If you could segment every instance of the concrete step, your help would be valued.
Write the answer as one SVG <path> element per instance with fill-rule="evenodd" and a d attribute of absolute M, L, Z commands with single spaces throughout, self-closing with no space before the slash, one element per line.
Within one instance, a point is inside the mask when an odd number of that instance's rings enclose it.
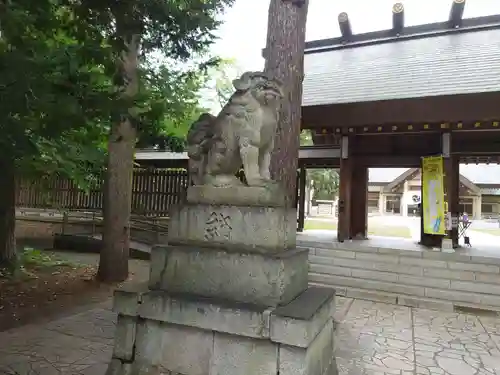
<path fill-rule="evenodd" d="M 384 248 L 373 248 L 365 247 L 353 248 L 355 247 L 345 248 L 336 247 L 328 248 L 305 246 L 297 246 L 301 248 L 307 248 L 311 255 L 323 256 L 326 257 L 356 258 L 370 260 L 376 257 L 383 259 L 390 262 L 395 262 L 394 258 L 404 257 L 405 258 L 446 261 L 468 262 L 472 261 L 474 263 L 495 265 L 498 267 L 500 264 L 500 252 L 498 257 L 493 257 L 472 255 L 468 255 L 459 251 L 458 252 L 424 251 L 419 251 Z"/>
<path fill-rule="evenodd" d="M 480 308 L 491 310 L 500 310 L 500 258 L 473 256 L 457 252 L 453 253 L 380 248 L 358 247 L 352 244 L 332 244 L 332 248 L 326 248 L 319 245 L 303 246 L 309 250 L 310 283 L 338 288 L 338 293 L 357 298 L 363 298 L 386 302 L 405 304 L 411 306 L 440 306 L 443 310 L 446 306 Z"/>
<path fill-rule="evenodd" d="M 492 289 L 490 285 L 486 287 L 480 283 L 462 282 L 461 281 L 451 282 L 449 288 L 441 288 L 436 284 L 432 286 L 402 284 L 403 277 L 397 282 L 391 282 L 336 275 L 316 273 L 310 272 L 309 277 L 311 283 L 338 288 L 344 288 L 349 296 L 349 290 L 361 290 L 374 292 L 378 295 L 381 293 L 386 293 L 400 297 L 406 296 L 440 301 L 451 302 L 455 305 L 462 303 L 473 305 L 477 307 L 486 306 L 493 306 L 495 309 L 500 310 L 500 293 L 496 293 L 498 289 Z M 472 289 L 481 289 L 481 291 L 472 291 Z"/>
<path fill-rule="evenodd" d="M 336 289 L 337 295 L 349 298 L 361 299 L 378 302 L 412 307 L 444 311 L 454 311 L 461 308 L 476 309 L 500 312 L 500 307 L 482 304 L 472 303 L 461 301 L 447 301 L 438 299 L 407 295 L 359 288 L 340 286 L 329 285 L 320 283 L 310 282 L 310 285 L 328 287 L 332 287 Z"/>
<path fill-rule="evenodd" d="M 394 288 L 394 290 L 389 289 L 385 291 L 400 293 L 407 293 L 399 288 L 409 287 L 410 295 L 421 295 L 420 291 L 415 291 L 414 287 L 421 288 L 429 288 L 486 294 L 500 297 L 500 283 L 486 283 L 476 280 L 471 281 L 459 280 L 452 280 L 444 278 L 434 278 L 426 276 L 416 276 L 391 272 L 382 272 L 369 270 L 342 268 L 311 264 L 310 267 L 310 277 L 320 278 L 324 276 L 341 277 L 352 278 L 358 280 L 362 283 L 364 280 L 376 282 L 388 283 L 388 288 Z"/>
<path fill-rule="evenodd" d="M 376 259 L 379 261 L 368 261 L 356 259 L 327 257 L 312 255 L 309 256 L 310 268 L 311 272 L 351 276 L 353 270 L 379 271 L 373 275 L 379 275 L 380 280 L 390 279 L 394 278 L 394 274 L 413 276 L 421 276 L 426 278 L 445 279 L 463 281 L 475 281 L 500 285 L 500 273 L 496 271 L 495 267 L 491 268 L 490 265 L 466 263 L 452 262 L 441 267 L 434 267 L 414 265 L 409 265 L 390 262 L 384 263 L 382 259 Z M 456 269 L 459 268 L 473 269 L 485 271 L 485 272 Z"/>
<path fill-rule="evenodd" d="M 464 255 L 459 253 L 448 253 L 431 251 L 427 252 L 421 251 L 413 251 L 390 249 L 372 248 L 371 250 L 361 249 L 358 251 L 337 249 L 309 248 L 310 260 L 319 259 L 315 257 L 332 259 L 332 265 L 352 265 L 360 262 L 371 263 L 381 263 L 393 265 L 395 267 L 407 266 L 424 268 L 445 269 L 457 271 L 465 271 L 496 274 L 500 274 L 500 258 Z"/>

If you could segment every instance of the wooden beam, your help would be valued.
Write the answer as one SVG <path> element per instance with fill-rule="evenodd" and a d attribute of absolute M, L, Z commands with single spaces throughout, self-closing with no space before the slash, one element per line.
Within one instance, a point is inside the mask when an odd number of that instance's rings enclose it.
<path fill-rule="evenodd" d="M 495 140 L 495 135 L 491 134 L 490 133 L 491 139 L 486 139 L 483 141 L 475 141 L 469 142 L 462 140 L 454 142 L 453 149 L 454 149 L 453 153 L 463 155 L 486 155 L 491 156 L 496 155 L 500 155 L 500 141 L 498 138 L 498 134 Z"/>
<path fill-rule="evenodd" d="M 459 27 L 462 23 L 463 16 L 466 0 L 453 0 L 452 3 L 449 16 L 449 23 L 451 27 Z"/>
<path fill-rule="evenodd" d="M 462 95 L 442 96 L 369 102 L 332 104 L 332 105 L 302 106 L 302 118 L 303 124 L 310 128 L 328 128 L 335 124 L 340 124 L 344 127 L 363 127 L 368 125 L 399 124 L 424 124 L 439 123 L 443 121 L 459 123 L 465 124 L 472 121 L 484 120 L 482 121 L 493 120 L 498 121 L 500 117 L 500 92 L 491 92 Z M 499 124 L 497 123 L 491 126 L 499 129 Z M 482 125 L 476 129 L 484 128 Z M 330 119 L 335 119 L 334 124 Z M 474 129 L 477 125 L 473 124 Z"/>
<path fill-rule="evenodd" d="M 309 168 L 313 168 L 336 169 L 340 167 L 340 158 L 327 158 L 325 159 L 303 159 L 299 160 L 299 167 Z"/>
<path fill-rule="evenodd" d="M 358 164 L 373 168 L 414 168 L 419 167 L 421 159 L 421 155 L 406 155 L 391 154 L 381 155 L 359 154 L 356 156 Z M 500 164 L 500 155 L 477 155 L 473 154 L 461 155 L 457 153 L 453 153 L 451 154 L 459 158 L 461 164 Z M 299 159 L 299 167 L 312 168 L 339 168 L 340 164 L 340 158 L 327 158 L 323 159 Z"/>
<path fill-rule="evenodd" d="M 354 155 L 381 156 L 397 155 L 401 157 L 408 156 L 421 156 L 437 154 L 441 152 L 441 142 L 440 133 L 435 134 L 404 135 L 386 136 L 360 136 L 353 137 L 355 141 L 353 145 L 353 151 Z"/>
<path fill-rule="evenodd" d="M 308 159 L 324 159 L 333 158 L 338 159 L 340 156 L 340 147 L 320 147 L 309 146 L 305 147 L 301 147 L 299 150 L 299 159 L 303 160 Z"/>
<path fill-rule="evenodd" d="M 326 135 L 339 135 L 345 133 L 351 135 L 378 135 L 397 134 L 402 135 L 407 134 L 430 133 L 439 133 L 445 131 L 452 130 L 455 132 L 467 132 L 467 134 L 488 131 L 500 131 L 500 121 L 494 120 L 486 121 L 471 121 L 465 122 L 461 121 L 455 122 L 414 123 L 400 124 L 386 124 L 346 127 L 340 126 L 329 128 L 328 130 L 324 129 Z"/>
<path fill-rule="evenodd" d="M 397 35 L 401 34 L 404 28 L 404 7 L 402 3 L 398 2 L 393 5 L 392 10 L 392 26 L 393 30 Z"/>
<path fill-rule="evenodd" d="M 460 164 L 500 164 L 500 156 L 494 156 L 474 155 L 469 155 L 465 156 L 459 156 L 460 160 Z"/>
<path fill-rule="evenodd" d="M 420 166 L 421 156 L 410 156 L 388 155 L 381 156 L 363 155 L 356 156 L 360 164 L 372 168 L 378 167 L 385 168 L 411 168 Z"/>
<path fill-rule="evenodd" d="M 338 22 L 342 37 L 344 41 L 348 41 L 352 35 L 352 30 L 349 19 L 348 14 L 345 12 L 341 12 L 338 16 Z"/>

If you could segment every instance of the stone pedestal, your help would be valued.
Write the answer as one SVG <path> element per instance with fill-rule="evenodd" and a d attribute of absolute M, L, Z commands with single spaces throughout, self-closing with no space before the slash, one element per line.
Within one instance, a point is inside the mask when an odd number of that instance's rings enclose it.
<path fill-rule="evenodd" d="M 125 286 L 115 292 L 114 309 L 118 316 L 113 357 L 106 375 L 143 375 L 147 374 L 206 375 L 337 375 L 337 369 L 333 353 L 334 343 L 332 315 L 335 291 L 328 288 L 308 287 L 308 253 L 294 248 L 295 232 L 291 220 L 296 211 L 270 205 L 262 206 L 269 198 L 265 192 L 252 190 L 244 194 L 252 204 L 245 206 L 232 204 L 229 193 L 223 206 L 214 199 L 220 191 L 199 191 L 188 191 L 188 204 L 178 208 L 171 219 L 173 223 L 169 235 L 172 245 L 152 248 L 149 285 Z M 215 225 L 211 218 L 222 213 L 225 219 L 215 220 Z M 233 193 L 234 200 L 239 204 L 242 198 Z M 206 231 L 215 226 L 214 232 Z"/>
<path fill-rule="evenodd" d="M 276 252 L 295 248 L 296 242 L 296 231 L 297 221 L 296 210 L 288 210 L 282 207 L 229 206 L 231 205 L 193 204 L 189 203 L 172 209 L 168 233 L 168 243 L 172 244 L 231 249 L 239 251 L 245 251 L 265 253 Z"/>
<path fill-rule="evenodd" d="M 264 306 L 275 306 L 288 303 L 308 287 L 308 250 L 289 250 L 278 253 L 264 254 L 223 250 L 219 249 L 184 246 L 159 246 L 152 249 L 151 257 L 150 288 L 161 290 L 172 293 L 183 293 L 232 300 L 230 301 L 251 303 Z"/>
<path fill-rule="evenodd" d="M 142 290 L 131 290 L 125 287 L 115 292 L 114 309 L 118 316 L 113 359 L 108 369 L 108 374 L 123 374 L 242 375 L 324 375 L 337 375 L 337 370 L 333 355 L 333 329 L 332 312 L 334 300 L 334 290 L 315 287 L 309 288 L 288 304 L 274 309 L 262 306 L 183 294 L 172 294 L 162 291 L 148 290 L 147 286 Z"/>

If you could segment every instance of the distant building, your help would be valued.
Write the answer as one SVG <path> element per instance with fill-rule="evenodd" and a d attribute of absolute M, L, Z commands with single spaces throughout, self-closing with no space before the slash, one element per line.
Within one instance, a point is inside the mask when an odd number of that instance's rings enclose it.
<path fill-rule="evenodd" d="M 421 176 L 419 168 L 405 169 L 390 169 L 377 168 L 369 170 L 368 206 L 368 212 L 384 215 L 396 215 L 409 216 L 416 215 L 421 196 Z M 462 212 L 467 212 L 470 218 L 476 219 L 487 218 L 496 218 L 500 216 L 500 165 L 460 165 L 460 208 Z"/>

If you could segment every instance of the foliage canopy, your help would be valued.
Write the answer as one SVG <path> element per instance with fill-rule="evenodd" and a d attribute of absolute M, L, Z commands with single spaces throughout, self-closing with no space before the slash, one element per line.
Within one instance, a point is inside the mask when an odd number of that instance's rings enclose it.
<path fill-rule="evenodd" d="M 234 0 L 126 0 L 11 0 L 0 4 L 0 136 L 0 167 L 10 172 L 3 177 L 12 182 L 3 184 L 0 194 L 0 263 L 12 257 L 15 247 L 14 230 L 15 178 L 20 176 L 34 178 L 49 174 L 61 174 L 70 177 L 83 187 L 90 182 L 89 175 L 102 168 L 106 159 L 106 140 L 112 126 L 126 115 L 138 131 L 139 144 L 155 145 L 180 150 L 183 146 L 181 136 L 185 134 L 187 126 L 199 113 L 197 92 L 206 80 L 206 69 L 217 64 L 217 59 L 205 58 L 205 62 L 189 69 L 179 67 L 178 62 L 184 63 L 195 57 L 203 57 L 214 38 L 213 32 L 220 23 L 217 17 Z M 140 90 L 132 96 L 121 95 L 127 77 L 123 73 L 127 50 L 133 40 L 139 40 L 141 54 L 136 64 L 140 74 Z M 164 56 L 167 63 L 153 65 L 149 64 L 152 54 Z"/>
<path fill-rule="evenodd" d="M 165 0 L 140 1 L 64 0 L 13 0 L 0 11 L 0 129 L 3 135 L 0 139 L 1 155 L 15 161 L 18 175 L 30 176 L 48 172 L 64 174 L 85 185 L 85 175 L 102 166 L 106 150 L 106 137 L 113 119 L 125 112 L 133 117 L 139 132 L 139 146 L 156 146 L 180 151 L 183 147 L 183 139 L 189 125 L 200 113 L 198 92 L 207 82 L 207 68 L 218 64 L 216 59 L 209 60 L 191 70 L 177 68 L 175 62 L 187 60 L 197 54 L 202 54 L 214 39 L 213 30 L 220 24 L 216 16 L 233 0 L 186 0 L 181 2 Z M 141 34 L 141 90 L 132 103 L 125 102 L 116 90 L 117 68 L 116 62 L 130 37 L 135 34 Z M 148 56 L 154 52 L 167 56 L 169 62 L 154 66 L 148 63 Z"/>

